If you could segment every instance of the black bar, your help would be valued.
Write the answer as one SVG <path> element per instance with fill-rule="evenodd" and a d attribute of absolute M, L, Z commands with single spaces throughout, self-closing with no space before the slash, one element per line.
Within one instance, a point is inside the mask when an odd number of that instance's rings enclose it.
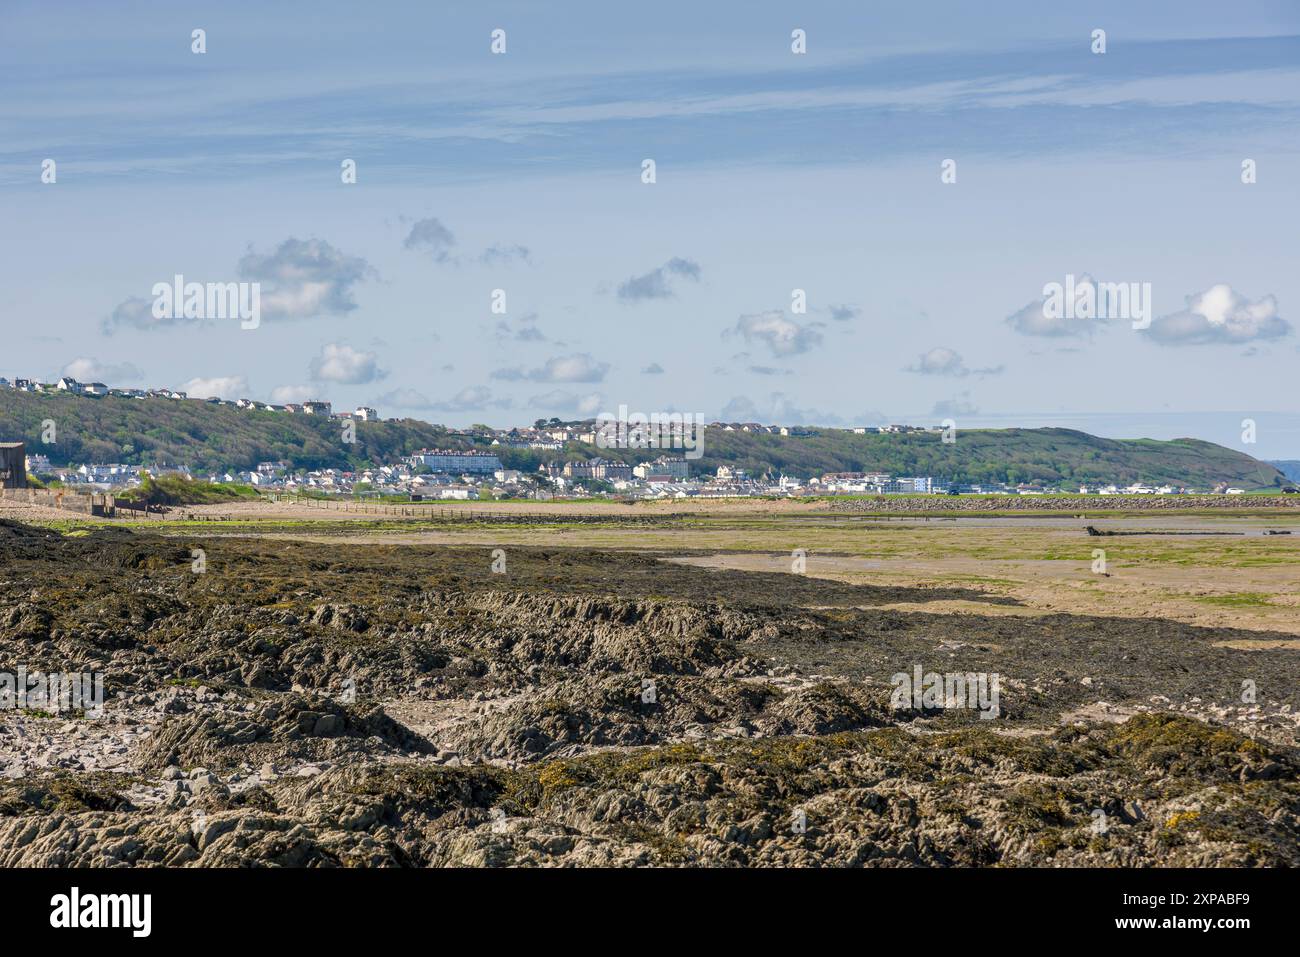
<path fill-rule="evenodd" d="M 536 944 L 553 932 L 572 939 L 620 939 L 590 936 L 601 923 L 666 944 L 715 939 L 732 944 L 752 934 L 759 943 L 774 931 L 851 933 L 872 941 L 909 940 L 915 945 L 980 941 L 1067 942 L 1130 938 L 1148 946 L 1157 941 L 1184 942 L 1195 935 L 1228 947 L 1250 940 L 1253 931 L 1278 933 L 1289 925 L 1292 873 L 1275 870 L 799 870 L 422 870 L 138 869 L 0 871 L 0 909 L 8 929 L 24 942 L 77 935 L 142 943 L 129 928 L 51 928 L 52 898 L 77 888 L 80 899 L 99 894 L 150 894 L 150 941 L 258 942 L 325 943 L 372 940 L 380 927 L 385 939 L 490 928 L 494 942 L 516 933 Z M 1162 926 L 1165 921 L 1244 919 L 1249 926 Z M 1153 927 L 1118 926 L 1118 920 L 1154 920 Z"/>

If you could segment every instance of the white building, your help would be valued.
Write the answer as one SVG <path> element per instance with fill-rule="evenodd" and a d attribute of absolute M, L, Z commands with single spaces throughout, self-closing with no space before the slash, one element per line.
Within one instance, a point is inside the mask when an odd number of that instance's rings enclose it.
<path fill-rule="evenodd" d="M 689 463 L 683 458 L 673 458 L 666 456 L 661 456 L 652 462 L 639 464 L 633 468 L 633 475 L 639 478 L 647 480 L 658 478 L 673 481 L 685 481 L 689 476 Z"/>
<path fill-rule="evenodd" d="M 503 466 L 497 455 L 473 450 L 466 451 L 450 450 L 419 450 L 405 460 L 413 466 L 424 466 L 435 472 L 446 472 L 456 474 L 493 474 Z"/>

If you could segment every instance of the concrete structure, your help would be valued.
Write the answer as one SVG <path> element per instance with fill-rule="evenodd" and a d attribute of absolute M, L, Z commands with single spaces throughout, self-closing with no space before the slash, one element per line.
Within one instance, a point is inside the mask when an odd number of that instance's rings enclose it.
<path fill-rule="evenodd" d="M 26 459 L 24 443 L 0 443 L 0 488 L 13 489 L 27 489 L 27 484 L 25 463 Z"/>

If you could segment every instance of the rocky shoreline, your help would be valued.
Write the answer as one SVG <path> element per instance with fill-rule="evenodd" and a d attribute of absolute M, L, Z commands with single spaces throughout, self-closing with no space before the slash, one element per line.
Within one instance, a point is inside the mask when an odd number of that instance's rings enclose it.
<path fill-rule="evenodd" d="M 853 586 L 799 576 L 698 570 L 639 555 L 511 548 L 508 575 L 493 574 L 488 550 L 195 539 L 191 544 L 108 528 L 71 536 L 0 521 L 0 669 L 102 672 L 107 696 L 102 716 L 0 710 L 0 864 L 7 866 L 601 866 L 1300 865 L 1300 670 L 1286 649 L 1237 654 L 1215 644 L 1231 631 L 1168 622 L 1055 615 L 1030 620 L 898 610 L 940 599 L 1006 603 L 976 590 Z M 889 677 L 914 665 L 1003 676 L 997 721 L 960 708 L 898 708 Z M 1260 686 L 1259 703 L 1241 704 L 1238 691 L 1247 678 Z M 194 573 L 190 547 L 205 549 L 206 572 Z"/>

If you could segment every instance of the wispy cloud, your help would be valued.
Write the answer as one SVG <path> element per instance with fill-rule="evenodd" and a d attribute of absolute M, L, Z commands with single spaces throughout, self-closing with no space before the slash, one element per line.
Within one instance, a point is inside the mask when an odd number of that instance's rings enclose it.
<path fill-rule="evenodd" d="M 583 394 L 576 394 L 561 390 L 554 390 L 534 397 L 529 400 L 530 407 L 553 412 L 560 412 L 588 417 L 598 414 L 605 404 L 605 396 L 598 392 Z"/>
<path fill-rule="evenodd" d="M 431 217 L 419 220 L 413 224 L 404 241 L 404 248 L 426 252 L 437 262 L 448 262 L 451 256 L 451 250 L 456 246 L 456 240 L 453 234 L 439 219 Z"/>
<path fill-rule="evenodd" d="M 675 294 L 675 279 L 682 278 L 698 282 L 701 275 L 701 267 L 693 261 L 679 257 L 674 257 L 662 265 L 644 274 L 627 279 L 618 285 L 616 292 L 617 298 L 624 303 L 633 303 L 645 300 L 665 299 L 672 298 Z"/>
<path fill-rule="evenodd" d="M 467 386 L 446 400 L 432 400 L 419 391 L 407 388 L 395 390 L 380 397 L 378 401 L 383 405 L 408 410 L 435 411 L 453 413 L 479 411 L 510 408 L 512 404 L 509 399 L 495 397 L 487 386 Z"/>
<path fill-rule="evenodd" d="M 541 367 L 530 369 L 518 367 L 496 370 L 491 374 L 493 378 L 508 381 L 525 381 L 555 383 L 595 383 L 603 381 L 610 367 L 609 363 L 597 361 L 589 354 L 582 353 L 549 358 Z"/>
<path fill-rule="evenodd" d="M 757 402 L 746 396 L 735 396 L 723 407 L 719 415 L 720 422 L 756 422 L 785 425 L 824 425 L 833 426 L 843 424 L 844 420 L 839 414 L 799 406 L 790 396 L 780 392 L 770 393 L 766 401 Z"/>
<path fill-rule="evenodd" d="M 1209 151 L 1223 138 L 1257 134 L 1263 121 L 1286 130 L 1292 144 L 1300 94 L 1300 40 L 1291 35 L 1139 40 L 1129 37 L 1105 56 L 1102 71 L 1078 44 L 1034 43 L 1015 48 L 982 34 L 964 48 L 899 53 L 891 56 L 823 58 L 790 71 L 756 70 L 752 63 L 722 62 L 684 71 L 677 63 L 579 73 L 570 65 L 510 82 L 463 69 L 460 83 L 419 78 L 419 72 L 363 59 L 356 69 L 288 79 L 269 65 L 249 63 L 243 83 L 211 86 L 201 76 L 177 77 L 185 95 L 161 95 L 138 70 L 90 71 L 53 88 L 43 77 L 12 76 L 11 121 L 0 146 L 0 171 L 16 178 L 34 150 L 75 150 L 85 172 L 144 175 L 183 171 L 217 177 L 269 174 L 366 144 L 368 171 L 380 166 L 474 177 L 487 170 L 600 169 L 648 138 L 690 144 L 687 133 L 709 124 L 708 149 L 682 150 L 676 163 L 778 162 L 833 163 L 862 158 L 863 131 L 871 130 L 873 157 L 927 154 L 941 144 L 961 153 L 1040 151 Z M 798 116 L 799 136 L 771 137 L 771 123 Z M 1123 133 L 1162 129 L 1159 143 Z M 953 122 L 976 114 L 979 123 Z M 342 16 L 335 32 L 349 29 Z"/>
<path fill-rule="evenodd" d="M 935 347 L 920 355 L 916 363 L 904 370 L 922 375 L 937 376 L 964 377 L 970 375 L 985 376 L 1000 375 L 1004 370 L 1003 366 L 973 369 L 968 368 L 962 356 L 952 349 L 945 347 Z"/>

